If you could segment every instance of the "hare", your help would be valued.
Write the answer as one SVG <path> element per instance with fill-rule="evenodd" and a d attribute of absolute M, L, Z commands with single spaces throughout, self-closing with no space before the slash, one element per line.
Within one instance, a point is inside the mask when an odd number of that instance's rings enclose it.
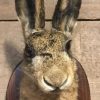
<path fill-rule="evenodd" d="M 78 100 L 78 79 L 76 62 L 71 53 L 70 47 L 71 45 L 71 38 L 72 32 L 76 23 L 77 18 L 79 14 L 79 10 L 81 5 L 81 0 L 58 0 L 54 13 L 52 20 L 52 27 L 49 31 L 45 29 L 45 13 L 44 0 L 15 0 L 16 10 L 18 16 L 22 26 L 23 33 L 25 44 L 24 56 L 24 60 L 23 62 L 19 67 L 24 74 L 23 75 L 20 85 L 20 100 Z"/>

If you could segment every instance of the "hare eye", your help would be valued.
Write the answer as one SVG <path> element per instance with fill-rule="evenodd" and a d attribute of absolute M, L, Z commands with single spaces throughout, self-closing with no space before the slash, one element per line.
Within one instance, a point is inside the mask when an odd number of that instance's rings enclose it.
<path fill-rule="evenodd" d="M 71 40 L 67 40 L 69 41 L 66 41 L 65 48 L 66 53 L 67 52 L 70 51 L 71 45 Z"/>
<path fill-rule="evenodd" d="M 24 53 L 25 56 L 30 58 L 34 58 L 35 56 L 35 52 L 34 48 L 33 48 L 30 46 L 26 45 Z"/>
<path fill-rule="evenodd" d="M 47 57 L 48 57 L 52 58 L 52 54 L 48 53 L 44 53 L 40 54 L 40 56 Z"/>

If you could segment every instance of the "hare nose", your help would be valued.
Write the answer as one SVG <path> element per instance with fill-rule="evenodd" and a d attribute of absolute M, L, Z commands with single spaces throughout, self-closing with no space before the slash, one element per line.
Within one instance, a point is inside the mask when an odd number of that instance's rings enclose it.
<path fill-rule="evenodd" d="M 44 77 L 44 83 L 47 85 L 55 88 L 60 87 L 66 82 L 67 82 L 67 75 L 66 77 L 63 73 L 59 72 L 61 73 L 57 72 L 59 73 L 55 72 L 54 75 L 52 72 L 51 75 L 48 75 Z"/>
<path fill-rule="evenodd" d="M 55 88 L 55 90 L 58 90 L 61 86 L 67 82 L 67 79 L 66 79 L 62 82 L 59 84 L 55 84 L 49 81 L 44 78 L 44 83 L 49 86 Z"/>

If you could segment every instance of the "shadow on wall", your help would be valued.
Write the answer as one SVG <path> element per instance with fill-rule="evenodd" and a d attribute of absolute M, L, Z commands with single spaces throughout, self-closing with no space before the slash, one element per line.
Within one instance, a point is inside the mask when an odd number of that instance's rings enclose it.
<path fill-rule="evenodd" d="M 23 54 L 22 55 L 21 50 L 18 49 L 20 48 L 17 48 L 16 44 L 13 43 L 9 41 L 5 41 L 4 46 L 5 53 L 6 61 L 7 62 L 10 69 L 10 70 L 14 70 L 14 69 L 18 63 L 22 60 Z"/>

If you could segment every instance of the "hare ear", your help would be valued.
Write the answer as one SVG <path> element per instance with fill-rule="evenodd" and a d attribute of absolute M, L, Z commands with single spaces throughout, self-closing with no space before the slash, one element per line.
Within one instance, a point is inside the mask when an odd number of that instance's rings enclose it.
<path fill-rule="evenodd" d="M 72 31 L 74 27 L 76 20 L 79 14 L 79 10 L 81 5 L 81 0 L 58 0 L 55 10 L 53 17 L 52 26 L 53 28 L 59 31 L 62 31 L 66 33 L 67 36 L 67 33 L 72 33 Z"/>
<path fill-rule="evenodd" d="M 45 24 L 45 19 L 44 4 L 44 0 L 15 0 L 16 11 L 19 18 L 21 22 L 24 36 L 26 38 L 32 33 L 37 32 L 35 31 L 40 31 L 44 28 Z"/>

